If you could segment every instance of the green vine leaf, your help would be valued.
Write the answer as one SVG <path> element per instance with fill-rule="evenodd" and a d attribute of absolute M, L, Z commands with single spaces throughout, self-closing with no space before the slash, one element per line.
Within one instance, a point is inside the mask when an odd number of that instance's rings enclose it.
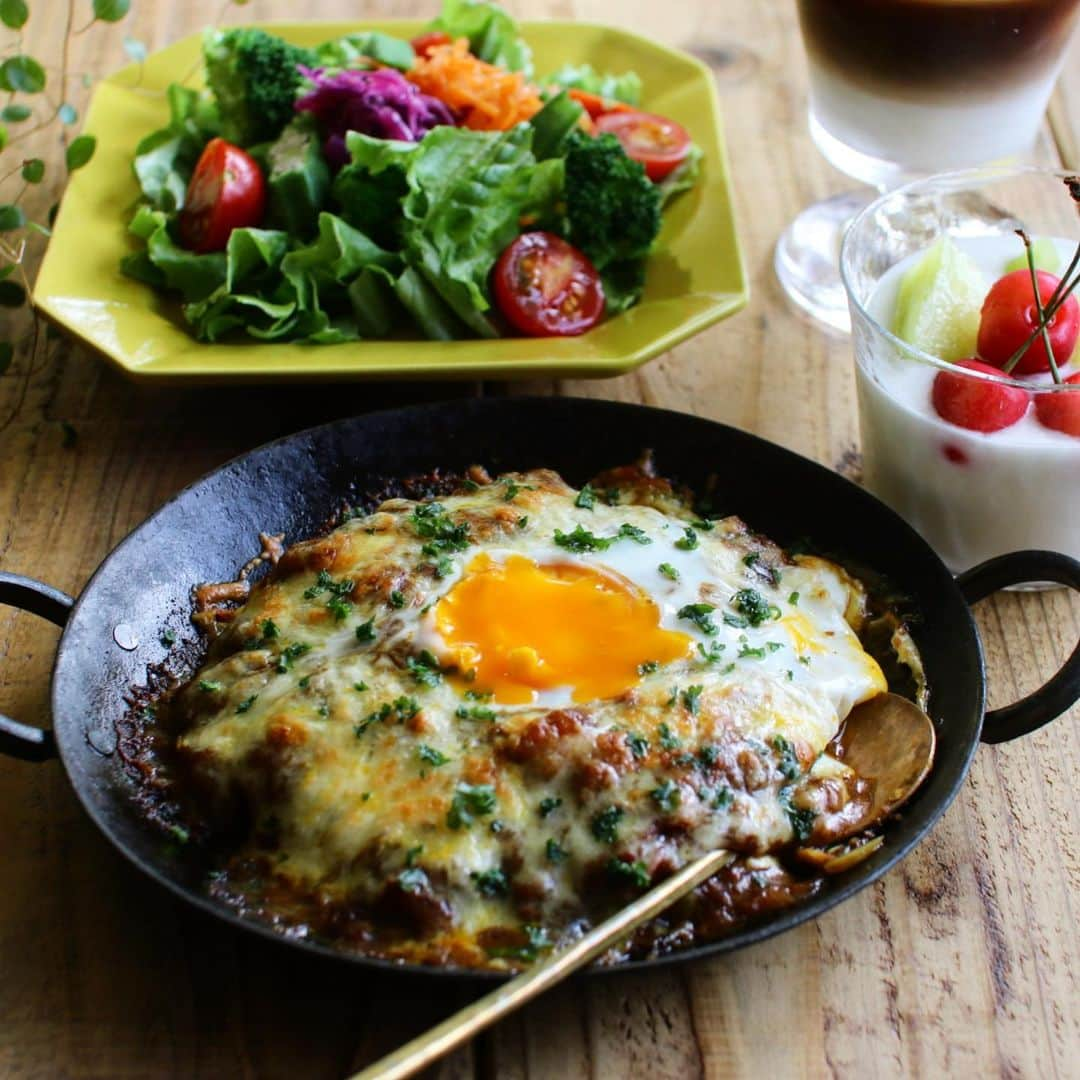
<path fill-rule="evenodd" d="M 22 209 L 16 205 L 12 204 L 2 204 L 0 207 L 0 232 L 9 231 L 22 227 L 26 222 L 26 218 Z"/>
<path fill-rule="evenodd" d="M 107 22 L 117 22 L 124 18 L 130 8 L 130 0 L 93 0 L 93 10 L 95 18 Z"/>
<path fill-rule="evenodd" d="M 0 67 L 0 88 L 10 91 L 16 91 L 29 94 L 40 93 L 46 85 L 46 76 L 43 67 L 35 60 L 28 56 L 20 55 L 7 59 Z"/>
<path fill-rule="evenodd" d="M 78 118 L 78 114 L 75 108 L 69 103 L 65 102 L 57 109 L 57 114 L 62 123 L 66 125 L 74 124 Z"/>
<path fill-rule="evenodd" d="M 32 115 L 32 111 L 29 107 L 19 104 L 9 104 L 0 111 L 0 119 L 6 122 L 15 123 L 24 121 Z"/>
<path fill-rule="evenodd" d="M 0 0 L 0 19 L 6 27 L 16 30 L 20 29 L 27 21 L 29 14 L 29 10 L 24 0 Z"/>
<path fill-rule="evenodd" d="M 128 35 L 122 43 L 125 54 L 132 60 L 138 63 L 142 63 L 146 60 L 148 53 L 147 46 L 141 41 Z"/>
<path fill-rule="evenodd" d="M 9 280 L 0 282 L 0 306 L 13 308 L 22 306 L 26 300 L 26 294 L 24 288 L 18 283 Z"/>
<path fill-rule="evenodd" d="M 30 183 L 35 184 L 40 183 L 44 176 L 45 170 L 45 163 L 42 159 L 34 158 L 24 161 L 21 172 L 23 179 Z"/>
<path fill-rule="evenodd" d="M 0 343 L 0 375 L 4 374 L 10 366 L 14 356 L 14 345 L 10 342 L 4 341 Z"/>
<path fill-rule="evenodd" d="M 66 164 L 69 171 L 74 171 L 86 165 L 92 159 L 96 146 L 96 136 L 84 134 L 77 137 L 68 147 L 66 153 Z"/>

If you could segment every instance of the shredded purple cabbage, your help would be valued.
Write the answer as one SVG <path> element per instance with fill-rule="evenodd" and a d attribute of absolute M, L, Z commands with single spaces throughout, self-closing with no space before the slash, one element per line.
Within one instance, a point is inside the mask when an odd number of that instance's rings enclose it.
<path fill-rule="evenodd" d="M 417 142 L 434 126 L 455 124 L 454 115 L 447 105 L 435 98 L 423 93 L 394 69 L 358 70 L 350 69 L 327 74 L 321 69 L 310 69 L 301 65 L 300 70 L 313 85 L 313 89 L 294 103 L 296 110 L 312 112 L 319 120 L 325 137 L 324 152 L 328 162 L 334 168 L 340 168 L 349 158 L 344 138 L 349 130 L 380 138 Z"/>

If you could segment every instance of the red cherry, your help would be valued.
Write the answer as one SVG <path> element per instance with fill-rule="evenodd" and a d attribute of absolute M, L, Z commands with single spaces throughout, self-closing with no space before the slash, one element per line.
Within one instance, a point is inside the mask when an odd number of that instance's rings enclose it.
<path fill-rule="evenodd" d="M 932 402 L 937 413 L 946 421 L 962 428 L 984 432 L 991 432 L 1003 429 L 1017 423 L 1027 411 L 1030 398 L 1028 391 L 1018 386 L 1010 386 L 971 377 L 954 370 L 942 370 L 935 378 L 932 390 Z M 951 366 L 1001 377 L 999 369 L 975 359 L 965 359 Z"/>
<path fill-rule="evenodd" d="M 1021 269 L 1005 275 L 992 286 L 982 306 L 977 345 L 979 356 L 1000 369 L 1030 337 L 1039 324 L 1029 270 Z M 1080 334 L 1080 305 L 1075 296 L 1069 296 L 1050 321 L 1047 329 L 1054 357 L 1059 366 L 1069 362 Z M 1041 334 L 1027 349 L 1013 369 L 1016 374 L 1026 374 L 1048 371 L 1050 366 Z M 1059 283 L 1059 277 L 1044 271 L 1037 271 L 1039 294 L 1044 307 Z"/>
<path fill-rule="evenodd" d="M 1038 395 L 1035 401 L 1035 410 L 1038 420 L 1046 427 L 1054 429 L 1076 437 L 1080 437 L 1080 371 L 1065 380 L 1066 384 L 1076 385 L 1078 389 L 1074 391 L 1045 392 Z"/>

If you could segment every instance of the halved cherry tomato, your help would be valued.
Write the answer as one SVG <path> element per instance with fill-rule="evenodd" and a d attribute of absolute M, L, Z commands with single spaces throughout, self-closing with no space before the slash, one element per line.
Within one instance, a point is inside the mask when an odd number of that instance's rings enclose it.
<path fill-rule="evenodd" d="M 509 322 L 519 331 L 529 336 L 571 336 L 581 334 L 599 322 L 604 312 L 605 298 L 598 273 L 584 254 L 554 234 L 541 231 L 523 233 L 503 251 L 493 271 L 493 289 L 498 307 Z"/>
<path fill-rule="evenodd" d="M 450 35 L 441 31 L 429 31 L 412 39 L 411 44 L 415 53 L 421 57 L 427 57 L 432 48 L 453 43 Z"/>
<path fill-rule="evenodd" d="M 262 220 L 266 196 L 263 176 L 255 160 L 242 149 L 219 138 L 214 138 L 205 147 L 195 167 L 179 218 L 181 240 L 186 247 L 198 253 L 205 253 L 224 250 L 233 229 L 258 225 Z"/>
<path fill-rule="evenodd" d="M 568 91 L 568 96 L 583 106 L 591 118 L 595 119 L 606 114 L 616 112 L 630 112 L 634 111 L 632 106 L 614 99 L 608 99 L 592 93 L 571 87 Z"/>
<path fill-rule="evenodd" d="M 628 155 L 643 164 L 650 179 L 657 182 L 667 176 L 685 160 L 692 144 L 690 136 L 682 126 L 673 120 L 653 114 L 632 110 L 607 113 L 596 118 L 597 131 L 615 134 Z"/>

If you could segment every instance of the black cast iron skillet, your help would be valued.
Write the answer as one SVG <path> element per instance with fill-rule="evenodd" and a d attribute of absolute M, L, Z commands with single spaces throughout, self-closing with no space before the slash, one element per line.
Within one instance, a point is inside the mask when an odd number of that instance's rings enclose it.
<path fill-rule="evenodd" d="M 633 461 L 645 447 L 654 449 L 659 472 L 701 490 L 710 474 L 719 475 L 717 511 L 734 513 L 782 545 L 807 536 L 821 552 L 840 553 L 887 575 L 923 616 L 912 629 L 925 664 L 940 747 L 930 779 L 887 832 L 887 842 L 878 852 L 814 899 L 719 941 L 646 964 L 738 949 L 813 918 L 880 877 L 923 837 L 957 794 L 978 743 L 1009 740 L 1046 724 L 1080 697 L 1080 646 L 1047 685 L 1014 705 L 984 715 L 985 684 L 982 652 L 969 605 L 1010 584 L 1052 581 L 1080 590 L 1080 562 L 1050 552 L 1019 552 L 992 560 L 955 580 L 929 546 L 889 508 L 833 472 L 740 430 L 674 412 L 602 401 L 553 398 L 470 400 L 371 414 L 298 433 L 242 456 L 186 488 L 123 541 L 101 565 L 77 600 L 30 579 L 0 573 L 0 602 L 36 613 L 63 627 L 52 678 L 52 731 L 35 729 L 0 716 L 0 751 L 37 762 L 59 755 L 84 808 L 110 840 L 143 871 L 195 905 L 227 921 L 279 941 L 280 935 L 207 899 L 186 867 L 132 809 L 130 784 L 116 750 L 115 721 L 124 714 L 129 687 L 145 683 L 147 666 L 166 660 L 163 631 L 191 641 L 191 589 L 199 583 L 229 580 L 258 547 L 256 534 L 283 532 L 290 543 L 309 536 L 357 492 L 377 490 L 382 479 L 482 463 L 493 472 L 546 465 L 578 485 L 604 468 Z M 289 938 L 288 943 L 311 952 L 340 956 L 321 944 Z M 370 967 L 402 967 L 362 957 L 347 958 Z"/>

